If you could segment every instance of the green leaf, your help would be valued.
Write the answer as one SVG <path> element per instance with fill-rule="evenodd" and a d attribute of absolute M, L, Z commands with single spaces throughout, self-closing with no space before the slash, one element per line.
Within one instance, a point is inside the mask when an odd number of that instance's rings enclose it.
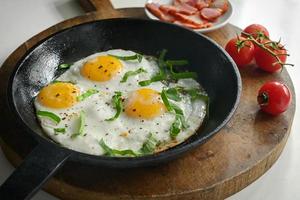
<path fill-rule="evenodd" d="M 168 111 L 171 111 L 169 112 L 173 111 L 173 107 L 172 107 L 170 102 L 169 101 L 167 97 L 166 91 L 163 89 L 161 93 L 161 96 L 162 100 Z"/>
<path fill-rule="evenodd" d="M 189 127 L 184 117 L 184 115 L 183 110 L 176 105 L 175 104 L 171 104 L 172 107 L 176 114 L 176 117 L 179 118 L 180 122 L 181 120 L 181 128 L 184 129 L 188 128 Z"/>
<path fill-rule="evenodd" d="M 145 73 L 148 71 L 144 70 L 146 69 L 140 68 L 134 71 L 129 71 L 125 73 L 121 81 L 119 82 L 123 83 L 126 82 L 129 76 L 134 76 L 141 73 Z"/>
<path fill-rule="evenodd" d="M 171 79 L 175 80 L 191 78 L 196 79 L 197 77 L 197 73 L 193 72 L 174 72 L 173 67 L 174 62 L 176 64 L 183 64 L 188 63 L 187 61 L 183 60 L 180 60 L 176 61 L 167 61 L 165 65 L 169 67 Z M 179 63 L 176 63 L 177 62 Z"/>
<path fill-rule="evenodd" d="M 67 83 L 76 84 L 76 82 L 70 81 L 63 81 L 57 80 L 53 80 L 52 83 Z"/>
<path fill-rule="evenodd" d="M 209 115 L 209 110 L 210 100 L 207 94 L 206 94 L 200 90 L 198 89 L 190 89 L 188 90 L 187 91 L 187 92 L 190 96 L 191 97 L 191 101 L 194 101 L 198 99 L 204 101 L 206 105 L 206 116 L 208 119 Z"/>
<path fill-rule="evenodd" d="M 169 65 L 176 66 L 181 66 L 188 65 L 189 64 L 188 60 L 168 60 L 165 62 Z"/>
<path fill-rule="evenodd" d="M 135 151 L 129 149 L 123 150 L 121 150 L 113 149 L 106 145 L 103 139 L 102 138 L 99 142 L 100 147 L 101 146 L 105 153 L 105 155 L 110 156 L 115 156 L 119 155 L 124 156 L 134 156 L 132 157 L 138 156 L 138 154 L 134 152 Z"/>
<path fill-rule="evenodd" d="M 194 101 L 198 99 L 205 101 L 205 102 L 209 100 L 208 96 L 203 92 L 199 89 L 195 88 L 197 89 L 187 89 L 186 91 L 189 95 L 190 96 L 192 101 Z"/>
<path fill-rule="evenodd" d="M 84 93 L 77 97 L 77 101 L 82 101 L 94 94 L 98 93 L 99 91 L 95 89 L 90 89 L 88 90 Z"/>
<path fill-rule="evenodd" d="M 58 67 L 58 69 L 67 69 L 71 67 L 72 65 L 73 64 L 69 64 L 63 63 L 64 64 L 60 64 Z"/>
<path fill-rule="evenodd" d="M 188 125 L 186 121 L 185 122 L 184 114 L 182 109 L 176 105 L 170 102 L 169 103 L 168 97 L 166 93 L 166 90 L 163 90 L 161 93 L 161 97 L 165 106 L 166 106 L 167 110 L 171 112 L 174 112 L 176 116 L 175 119 L 175 120 L 172 124 L 170 128 L 170 135 L 172 138 L 176 137 L 179 133 L 181 129 L 185 129 L 188 128 Z"/>
<path fill-rule="evenodd" d="M 143 80 L 145 81 L 140 81 L 138 84 L 141 86 L 147 86 L 151 84 L 153 82 L 150 80 Z"/>
<path fill-rule="evenodd" d="M 155 75 L 149 80 L 140 81 L 139 84 L 141 86 L 147 86 L 151 84 L 153 82 L 161 81 L 166 79 L 166 76 L 161 74 L 157 74 Z"/>
<path fill-rule="evenodd" d="M 170 103 L 170 104 L 172 108 L 175 112 L 175 113 L 179 115 L 183 115 L 183 113 L 182 109 L 177 106 L 176 104 Z"/>
<path fill-rule="evenodd" d="M 197 78 L 197 73 L 193 72 L 178 72 L 178 73 L 173 70 L 173 66 L 180 66 L 188 64 L 188 61 L 186 60 L 169 60 L 165 61 L 165 58 L 167 51 L 166 49 L 163 49 L 160 53 L 157 63 L 160 71 L 150 79 L 148 80 L 140 81 L 139 84 L 141 86 L 147 86 L 154 82 L 166 80 L 164 81 L 172 81 L 182 79 L 192 78 L 195 79 Z"/>
<path fill-rule="evenodd" d="M 58 124 L 61 120 L 60 117 L 55 114 L 51 112 L 38 110 L 37 113 L 38 116 L 45 117 L 50 119 Z"/>
<path fill-rule="evenodd" d="M 114 96 L 112 98 L 113 105 L 116 110 L 116 114 L 112 117 L 108 119 L 105 119 L 105 121 L 112 121 L 118 118 L 123 108 L 122 101 L 122 93 L 118 91 L 116 91 Z"/>
<path fill-rule="evenodd" d="M 169 100 L 170 99 L 176 101 L 180 101 L 181 99 L 180 94 L 179 94 L 177 89 L 175 88 L 170 88 L 166 90 L 166 94 Z"/>
<path fill-rule="evenodd" d="M 141 54 L 137 54 L 130 56 L 120 56 L 109 54 L 107 55 L 109 55 L 124 61 L 134 60 L 138 60 L 139 63 L 142 61 L 143 57 Z"/>
<path fill-rule="evenodd" d="M 183 72 L 175 73 L 175 72 L 171 74 L 172 79 L 178 80 L 181 79 L 186 79 L 190 78 L 195 79 L 198 77 L 197 73 L 193 72 Z"/>
<path fill-rule="evenodd" d="M 163 49 L 160 53 L 158 60 L 158 65 L 161 70 L 163 70 L 163 68 L 164 68 L 166 64 L 164 60 L 165 58 L 165 54 L 166 56 L 167 50 L 165 49 Z"/>
<path fill-rule="evenodd" d="M 66 129 L 64 128 L 54 128 L 54 132 L 57 133 L 63 133 L 63 135 L 66 131 Z"/>
<path fill-rule="evenodd" d="M 80 122 L 79 121 L 80 125 L 79 123 L 79 128 L 78 132 L 71 135 L 71 138 L 76 138 L 78 136 L 83 134 L 85 125 L 85 113 L 82 111 L 81 110 L 79 118 Z"/>
<path fill-rule="evenodd" d="M 170 135 L 172 139 L 175 139 L 180 132 L 181 130 L 181 125 L 182 127 L 181 121 L 178 114 L 177 116 L 176 114 L 175 120 L 172 124 L 170 130 Z"/>
<path fill-rule="evenodd" d="M 154 137 L 152 133 L 150 133 L 147 138 L 145 142 L 143 144 L 140 150 L 140 153 L 144 155 L 151 154 L 154 152 L 158 143 L 158 140 Z"/>

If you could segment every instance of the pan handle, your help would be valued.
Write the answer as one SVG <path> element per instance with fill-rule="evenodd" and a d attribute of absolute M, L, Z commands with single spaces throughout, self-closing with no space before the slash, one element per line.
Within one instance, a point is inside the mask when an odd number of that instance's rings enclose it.
<path fill-rule="evenodd" d="M 62 150 L 62 149 L 46 143 L 39 143 L 34 149 L 24 160 L 21 164 L 6 180 L 0 187 L 0 200 L 13 200 L 30 199 L 44 184 L 62 165 L 70 156 L 73 152 L 66 150 Z"/>

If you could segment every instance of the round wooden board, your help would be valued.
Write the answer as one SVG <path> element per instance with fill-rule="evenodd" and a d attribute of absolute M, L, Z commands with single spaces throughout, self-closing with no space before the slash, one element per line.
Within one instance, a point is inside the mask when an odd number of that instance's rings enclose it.
<path fill-rule="evenodd" d="M 207 142 L 175 161 L 156 167 L 119 170 L 96 168 L 86 168 L 77 164 L 66 163 L 48 182 L 44 189 L 48 192 L 62 199 L 85 200 L 98 200 L 103 199 L 107 200 L 124 199 L 202 199 L 206 200 L 223 199 L 239 191 L 254 181 L 270 168 L 280 155 L 288 138 L 295 111 L 295 103 L 291 105 L 287 112 L 277 117 L 270 116 L 259 111 L 256 101 L 256 95 L 259 88 L 263 83 L 269 80 L 276 80 L 286 83 L 290 88 L 295 98 L 294 89 L 290 78 L 285 68 L 282 73 L 268 74 L 261 71 L 253 66 L 241 71 L 243 89 L 240 103 L 235 114 L 228 124 L 217 134 Z M 35 142 L 25 134 L 20 127 L 16 125 L 7 107 L 6 98 L 6 90 L 8 78 L 15 65 L 28 49 L 46 37 L 58 31 L 78 24 L 103 18 L 137 16 L 131 13 L 144 16 L 141 9 L 136 9 L 137 12 L 116 14 L 121 11 L 104 13 L 99 12 L 91 13 L 62 22 L 38 34 L 23 44 L 9 56 L 0 70 L 0 119 L 2 123 L 0 130 L 1 138 L 0 143 L 4 152 L 8 159 L 16 167 L 22 160 L 35 146 Z M 229 24 L 223 28 L 207 35 L 223 46 L 233 36 L 241 30 Z M 89 175 L 84 177 L 79 176 L 81 170 L 88 170 Z M 17 141 L 12 139 L 16 137 L 22 138 Z M 77 177 L 71 176 L 78 173 Z"/>

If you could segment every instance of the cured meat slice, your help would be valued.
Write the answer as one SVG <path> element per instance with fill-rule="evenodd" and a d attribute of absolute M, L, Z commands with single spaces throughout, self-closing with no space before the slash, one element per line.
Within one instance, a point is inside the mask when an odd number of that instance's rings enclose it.
<path fill-rule="evenodd" d="M 194 7 L 186 3 L 180 2 L 177 0 L 176 0 L 173 2 L 174 6 L 178 9 L 178 12 L 189 15 L 191 15 L 197 12 L 198 11 L 197 8 Z"/>
<path fill-rule="evenodd" d="M 228 0 L 215 0 L 211 3 L 210 7 L 212 8 L 216 8 L 220 9 L 222 13 L 225 13 L 228 9 L 229 4 Z"/>
<path fill-rule="evenodd" d="M 170 5 L 161 5 L 160 8 L 163 12 L 171 13 L 175 13 L 176 12 L 181 13 L 187 15 L 191 15 L 195 14 L 198 10 L 196 8 L 192 7 L 191 8 L 193 9 L 189 9 L 181 7 Z"/>
<path fill-rule="evenodd" d="M 174 0 L 174 4 L 181 3 L 191 5 L 189 6 L 195 7 L 196 3 L 197 0 Z"/>
<path fill-rule="evenodd" d="M 180 21 L 174 21 L 174 24 L 179 24 L 177 25 L 183 26 L 187 28 L 194 29 L 198 29 L 207 28 L 212 26 L 212 24 L 208 22 L 203 22 L 200 24 L 196 25 L 194 24 L 184 23 Z"/>
<path fill-rule="evenodd" d="M 194 15 L 187 16 L 179 13 L 175 13 L 173 14 L 176 20 L 174 21 L 177 21 L 186 26 L 193 27 L 195 27 L 192 29 L 198 29 L 212 26 L 212 24 L 207 21 L 200 18 L 200 13 L 198 12 Z"/>
<path fill-rule="evenodd" d="M 169 22 L 173 22 L 175 21 L 174 17 L 166 12 L 162 11 L 159 7 L 161 6 L 159 4 L 151 3 L 147 3 L 146 6 L 147 9 L 154 15 L 158 18 L 163 21 Z"/>
<path fill-rule="evenodd" d="M 184 15 L 180 13 L 173 13 L 171 14 L 175 17 L 176 21 L 179 21 L 183 23 L 187 23 L 192 25 L 199 26 L 202 22 L 200 18 L 199 17 L 199 13 L 198 11 L 195 15 L 189 16 Z"/>
<path fill-rule="evenodd" d="M 210 7 L 208 6 L 210 5 L 208 1 L 202 0 L 197 0 L 195 4 L 195 6 L 199 11 L 203 9 L 204 8 Z"/>
<path fill-rule="evenodd" d="M 220 9 L 216 8 L 203 8 L 200 12 L 200 16 L 205 19 L 209 21 L 215 21 L 218 17 L 222 15 L 222 11 Z"/>

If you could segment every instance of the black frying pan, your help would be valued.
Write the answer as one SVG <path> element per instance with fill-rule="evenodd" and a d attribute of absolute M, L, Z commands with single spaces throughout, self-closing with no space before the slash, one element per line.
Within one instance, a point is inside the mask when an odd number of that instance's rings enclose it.
<path fill-rule="evenodd" d="M 36 147 L 0 188 L 0 199 L 29 199 L 64 162 L 76 162 L 88 166 L 92 166 L 122 168 L 137 167 L 153 165 L 168 161 L 201 144 L 220 130 L 228 121 L 237 107 L 241 90 L 241 82 L 238 70 L 233 61 L 219 45 L 202 35 L 175 25 L 154 21 L 135 19 L 108 19 L 83 24 L 66 29 L 49 37 L 31 49 L 24 58 L 20 61 L 11 77 L 8 89 L 8 101 L 17 121 L 23 125 L 28 135 L 34 137 L 38 143 Z M 63 148 L 44 136 L 34 113 L 33 98 L 41 88 L 50 82 L 58 75 L 57 66 L 61 63 L 72 63 L 95 52 L 104 51 L 117 48 L 126 49 L 148 55 L 156 55 L 162 49 L 168 49 L 167 57 L 171 59 L 187 59 L 190 63 L 187 68 L 198 73 L 199 81 L 208 93 L 210 100 L 209 118 L 197 133 L 185 142 L 170 149 L 154 155 L 132 158 L 118 158 L 89 155 Z"/>

